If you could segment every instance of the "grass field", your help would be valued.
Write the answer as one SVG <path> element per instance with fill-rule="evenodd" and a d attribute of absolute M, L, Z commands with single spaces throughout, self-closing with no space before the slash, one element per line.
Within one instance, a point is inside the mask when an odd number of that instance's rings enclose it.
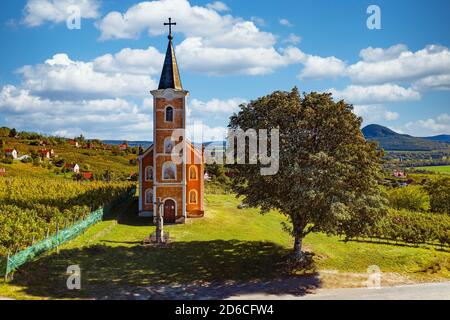
<path fill-rule="evenodd" d="M 420 170 L 425 170 L 438 173 L 450 174 L 450 166 L 427 166 L 425 167 L 420 167 L 414 168 Z"/>
<path fill-rule="evenodd" d="M 172 244 L 163 247 L 143 246 L 141 241 L 155 229 L 147 220 L 136 217 L 136 203 L 126 204 L 117 209 L 117 218 L 97 224 L 80 237 L 62 247 L 59 254 L 50 253 L 25 266 L 15 274 L 13 281 L 6 283 L 0 282 L 0 296 L 31 299 L 42 298 L 82 298 L 123 297 L 123 293 L 148 286 L 157 286 L 171 289 L 208 283 L 227 283 L 263 281 L 273 281 L 284 274 L 280 270 L 280 263 L 291 248 L 292 240 L 281 228 L 282 215 L 272 213 L 262 216 L 254 209 L 236 209 L 239 201 L 230 195 L 207 195 L 207 214 L 203 219 L 189 220 L 186 224 L 165 227 L 172 239 Z M 343 242 L 339 238 L 318 234 L 311 234 L 305 241 L 306 248 L 314 252 L 318 271 L 335 270 L 340 273 L 365 273 L 369 265 L 378 265 L 383 273 L 392 274 L 415 281 L 432 281 L 450 278 L 450 253 L 423 247 L 413 247 L 361 242 Z M 66 289 L 66 268 L 72 264 L 80 265 L 82 272 L 82 290 L 70 291 Z M 327 279 L 322 277 L 320 286 L 330 286 Z M 341 282 L 332 286 L 349 285 Z"/>

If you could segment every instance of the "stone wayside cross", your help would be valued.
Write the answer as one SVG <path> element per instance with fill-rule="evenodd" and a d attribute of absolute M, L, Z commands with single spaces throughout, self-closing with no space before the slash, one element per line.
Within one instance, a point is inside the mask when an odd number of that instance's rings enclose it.
<path fill-rule="evenodd" d="M 163 203 L 161 200 L 161 198 L 157 198 L 157 201 L 155 202 L 154 203 L 156 207 L 156 213 L 157 211 L 156 220 L 156 233 L 155 231 L 156 239 L 156 243 L 163 243 L 165 242 L 164 235 L 164 218 L 163 220 L 161 205 L 162 207 Z"/>

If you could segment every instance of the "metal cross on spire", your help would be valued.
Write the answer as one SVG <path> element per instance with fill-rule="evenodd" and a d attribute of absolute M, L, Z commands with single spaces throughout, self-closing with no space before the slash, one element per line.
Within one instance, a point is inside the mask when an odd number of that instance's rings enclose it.
<path fill-rule="evenodd" d="M 177 24 L 175 23 L 177 22 L 173 22 L 172 24 L 172 18 L 170 17 L 168 18 L 169 22 L 168 23 L 164 23 L 164 26 L 169 26 L 169 34 L 168 38 L 171 40 L 173 39 L 172 32 L 172 26 Z"/>

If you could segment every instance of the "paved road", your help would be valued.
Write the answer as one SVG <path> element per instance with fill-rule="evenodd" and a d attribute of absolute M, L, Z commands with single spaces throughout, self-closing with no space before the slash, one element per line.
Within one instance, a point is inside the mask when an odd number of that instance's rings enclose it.
<path fill-rule="evenodd" d="M 385 287 L 378 289 L 356 288 L 346 289 L 320 289 L 313 293 L 302 296 L 286 295 L 276 295 L 254 294 L 243 295 L 231 297 L 231 299 L 262 299 L 285 300 L 295 299 L 302 300 L 450 300 L 450 282 L 444 282 L 442 283 L 433 283 L 399 286 L 389 287 Z"/>

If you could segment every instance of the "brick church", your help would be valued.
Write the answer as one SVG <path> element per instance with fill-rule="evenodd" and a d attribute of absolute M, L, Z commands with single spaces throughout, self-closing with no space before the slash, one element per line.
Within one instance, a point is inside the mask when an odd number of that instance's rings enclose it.
<path fill-rule="evenodd" d="M 138 157 L 139 167 L 139 215 L 145 217 L 157 217 L 158 206 L 165 223 L 184 223 L 186 218 L 203 216 L 204 211 L 204 161 L 201 149 L 197 150 L 192 143 L 185 138 L 186 118 L 186 99 L 190 93 L 182 87 L 172 39 L 171 27 L 176 24 L 169 19 L 169 23 L 165 23 L 169 28 L 168 45 L 158 89 L 151 91 L 153 98 L 153 144 Z M 187 152 L 182 152 L 181 161 L 175 161 L 171 154 L 175 147 L 181 148 Z M 178 134 L 172 135 L 176 129 Z"/>

